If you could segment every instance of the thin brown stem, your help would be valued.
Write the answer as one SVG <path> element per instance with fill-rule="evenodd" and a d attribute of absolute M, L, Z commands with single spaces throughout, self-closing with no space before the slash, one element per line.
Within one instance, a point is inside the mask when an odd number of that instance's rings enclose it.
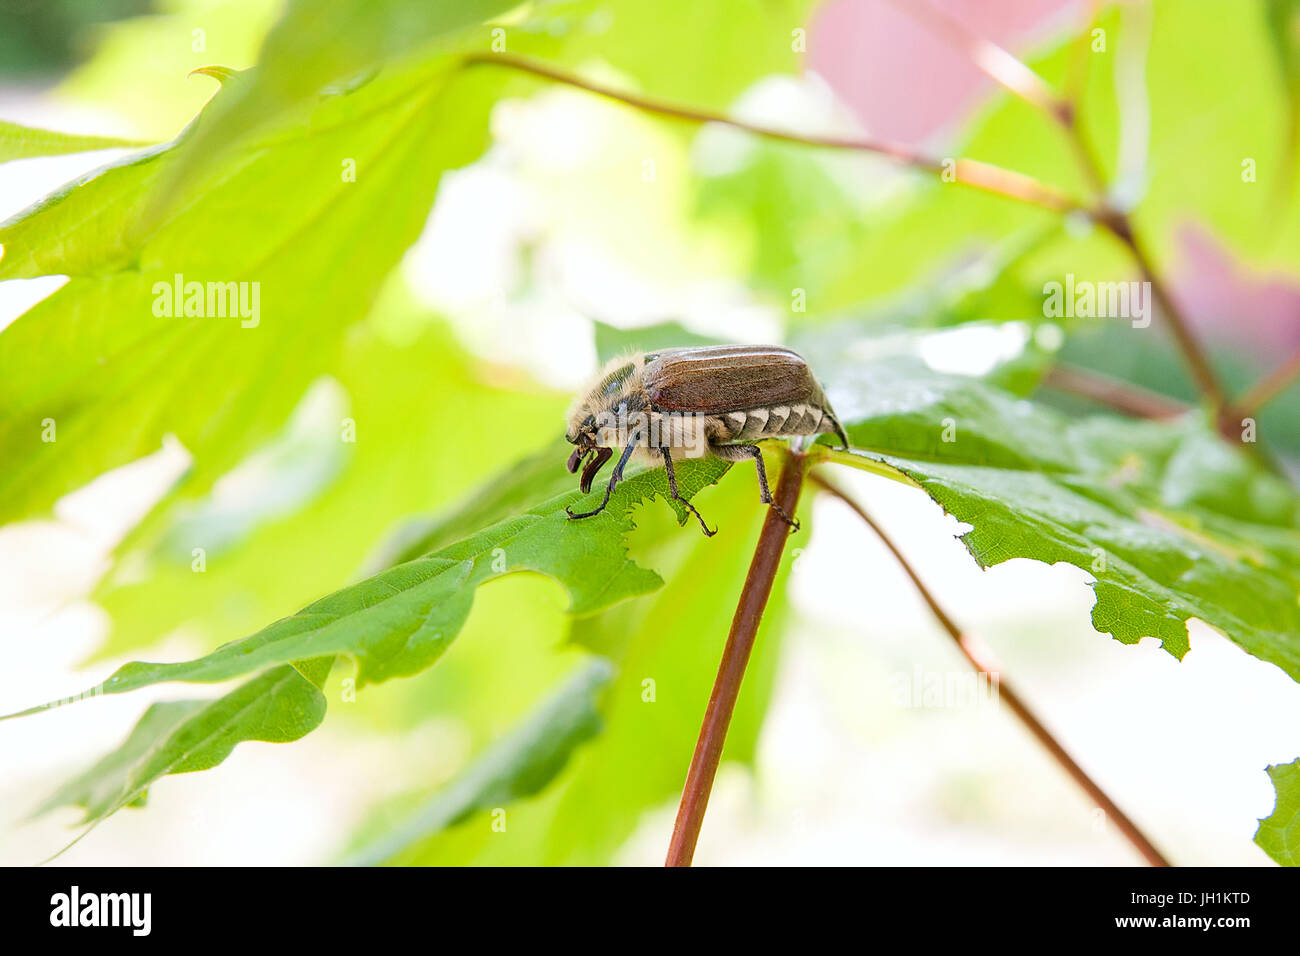
<path fill-rule="evenodd" d="M 1089 213 L 1094 220 L 1104 225 L 1126 245 L 1152 292 L 1201 393 L 1209 401 L 1216 418 L 1222 418 L 1226 396 L 1202 346 L 1183 313 L 1159 277 L 1136 233 L 1128 213 L 1107 203 L 1104 173 L 1088 139 L 1078 123 L 1078 104 L 1058 96 L 1040 76 L 1011 53 L 974 33 L 959 21 L 921 1 L 904 4 L 893 0 L 896 5 L 967 55 L 974 64 L 1015 95 L 1039 109 L 1062 126 L 1081 169 L 1094 195 L 1094 204 Z"/>
<path fill-rule="evenodd" d="M 1067 83 L 1069 91 L 1064 98 L 1065 107 L 1049 113 L 1063 128 L 1068 144 L 1084 177 L 1097 209 L 1103 213 L 1112 215 L 1107 202 L 1106 178 L 1102 165 L 1082 124 L 1082 94 L 1086 84 L 1089 62 L 1089 28 L 1095 20 L 1099 4 L 1095 3 L 1075 48 Z"/>
<path fill-rule="evenodd" d="M 819 473 L 814 470 L 809 476 L 810 481 L 839 499 L 858 515 L 878 536 L 906 573 L 935 617 L 973 667 L 987 678 L 997 682 L 999 700 L 1003 701 L 1075 781 L 1106 814 L 1138 852 L 1153 866 L 1166 866 L 1170 864 L 1138 827 L 1079 765 L 1039 719 L 1025 701 L 1008 684 L 1002 676 L 1002 668 L 986 645 L 973 635 L 964 632 L 946 612 L 892 540 L 860 505 Z"/>
<path fill-rule="evenodd" d="M 1068 117 L 1063 120 L 1067 142 L 1086 181 L 1088 190 L 1095 198 L 1096 207 L 1092 218 L 1097 219 L 1116 214 L 1107 203 L 1105 176 L 1100 161 L 1092 147 L 1090 141 L 1081 128 L 1077 108 L 1071 107 Z"/>
<path fill-rule="evenodd" d="M 1050 369 L 1043 380 L 1043 385 L 1057 390 L 1084 397 L 1136 417 L 1156 420 L 1176 417 L 1187 412 L 1189 408 L 1180 401 L 1159 393 L 1092 370 L 1065 364 L 1057 364 Z"/>
<path fill-rule="evenodd" d="M 469 54 L 462 61 L 467 65 L 493 65 L 526 73 L 623 103 L 646 112 L 693 123 L 718 123 L 772 140 L 823 148 L 874 153 L 908 166 L 938 175 L 943 179 L 1060 213 L 1083 210 L 1077 201 L 1059 190 L 1022 173 L 972 159 L 943 159 L 927 156 L 902 145 L 865 138 L 807 135 L 751 123 L 705 110 L 613 88 L 559 69 L 539 60 L 508 54 Z"/>
<path fill-rule="evenodd" d="M 889 5 L 915 20 L 935 36 L 952 46 L 995 82 L 1033 106 L 1061 119 L 1068 120 L 1071 105 L 1056 93 L 1041 76 L 1020 59 L 996 43 L 975 33 L 946 11 L 933 6 L 925 0 L 887 0 Z"/>
<path fill-rule="evenodd" d="M 1104 0 L 1089 0 L 1080 23 L 1081 28 L 1074 42 L 1065 83 L 1065 99 L 1070 104 L 1072 113 L 1076 113 L 1086 87 L 1092 42 L 1091 34 L 1104 4 Z"/>
<path fill-rule="evenodd" d="M 1062 121 L 1081 168 L 1092 187 L 1097 205 L 1094 210 L 1093 219 L 1105 226 L 1124 244 L 1147 282 L 1202 395 L 1208 400 L 1216 417 L 1220 417 L 1226 403 L 1226 395 L 1199 339 L 1192 330 L 1189 321 L 1155 269 L 1127 211 L 1116 208 L 1107 201 L 1104 172 L 1089 139 L 1080 125 L 1078 103 L 1073 101 L 1065 114 L 1052 114 Z M 1081 88 L 1084 77 L 1078 79 Z"/>
<path fill-rule="evenodd" d="M 1225 393 L 1196 334 L 1192 330 L 1189 321 L 1157 273 L 1143 245 L 1138 239 L 1126 213 L 1112 211 L 1111 215 L 1100 219 L 1121 242 L 1127 246 L 1144 279 L 1149 283 L 1152 295 L 1178 346 L 1201 393 L 1209 402 L 1216 417 L 1223 411 L 1226 401 Z"/>
<path fill-rule="evenodd" d="M 1261 407 L 1295 384 L 1300 377 L 1300 352 L 1249 389 L 1233 402 L 1233 408 L 1244 415 L 1252 415 Z"/>
<path fill-rule="evenodd" d="M 768 601 L 790 531 L 790 525 L 777 509 L 793 517 L 801 494 L 807 458 L 802 453 L 791 453 L 785 461 L 775 494 L 775 506 L 768 509 L 727 640 L 686 780 L 666 860 L 665 866 L 689 866 L 692 860 L 728 729 L 763 612 Z"/>
<path fill-rule="evenodd" d="M 1104 178 L 1099 163 L 1084 138 L 1078 134 L 1078 96 L 1064 96 L 1056 92 L 1046 80 L 1023 61 L 998 44 L 976 33 L 946 11 L 933 6 L 926 0 L 886 0 L 893 6 L 925 27 L 934 35 L 949 44 L 995 82 L 1057 123 L 1067 132 L 1070 145 L 1093 194 L 1099 197 L 1104 194 Z M 1077 51 L 1071 87 L 1080 86 L 1085 76 Z"/>

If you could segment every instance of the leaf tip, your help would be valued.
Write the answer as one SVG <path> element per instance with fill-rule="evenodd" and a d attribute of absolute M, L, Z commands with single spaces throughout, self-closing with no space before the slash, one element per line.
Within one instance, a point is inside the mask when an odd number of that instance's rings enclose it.
<path fill-rule="evenodd" d="M 187 75 L 187 79 L 192 77 L 197 74 L 211 77 L 217 80 L 220 84 L 224 85 L 226 81 L 238 75 L 241 71 L 231 68 L 219 65 L 209 65 L 196 68 L 190 71 Z"/>

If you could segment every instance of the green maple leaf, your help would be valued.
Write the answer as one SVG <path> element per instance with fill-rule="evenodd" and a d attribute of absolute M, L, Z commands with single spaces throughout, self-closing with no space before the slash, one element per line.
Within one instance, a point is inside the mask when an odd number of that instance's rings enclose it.
<path fill-rule="evenodd" d="M 1216 628 L 1248 652 L 1300 679 L 1300 501 L 1287 483 L 1215 435 L 1199 414 L 1171 423 L 1139 422 L 1104 416 L 1072 420 L 1050 408 L 1020 399 L 973 379 L 930 373 L 918 365 L 894 363 L 843 370 L 833 400 L 847 422 L 856 453 L 836 460 L 888 466 L 914 482 L 956 518 L 973 526 L 961 539 L 983 568 L 1017 557 L 1073 564 L 1094 576 L 1093 626 L 1128 645 L 1153 636 L 1180 659 L 1189 649 L 1186 621 L 1193 616 Z"/>
<path fill-rule="evenodd" d="M 1262 848 L 1278 863 L 1285 866 L 1300 866 L 1300 758 L 1287 764 L 1271 765 L 1266 769 L 1276 791 L 1276 802 L 1274 810 L 1267 818 L 1261 819 L 1254 840 Z"/>

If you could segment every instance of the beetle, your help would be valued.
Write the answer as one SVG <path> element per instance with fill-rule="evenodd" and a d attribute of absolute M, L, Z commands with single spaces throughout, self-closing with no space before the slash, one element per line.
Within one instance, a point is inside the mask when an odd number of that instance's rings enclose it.
<path fill-rule="evenodd" d="M 713 456 L 733 463 L 751 458 L 755 461 L 762 502 L 776 509 L 794 530 L 798 523 L 772 500 L 761 451 L 753 441 L 767 438 L 834 433 L 847 449 L 848 437 L 806 361 L 795 352 L 779 346 L 726 345 L 669 349 L 620 357 L 610 361 L 575 400 L 567 416 L 566 440 L 575 446 L 566 466 L 572 474 L 581 468 L 580 489 L 586 495 L 602 467 L 621 449 L 600 505 L 584 514 L 565 508 L 571 520 L 589 518 L 603 511 L 633 456 L 666 470 L 671 498 L 679 501 L 697 518 L 706 536 L 713 535 L 694 506 L 678 493 L 673 458 Z"/>

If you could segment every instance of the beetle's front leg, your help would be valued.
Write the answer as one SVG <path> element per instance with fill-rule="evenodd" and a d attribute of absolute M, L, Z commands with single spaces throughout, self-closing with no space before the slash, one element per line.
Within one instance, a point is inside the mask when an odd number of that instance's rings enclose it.
<path fill-rule="evenodd" d="M 566 512 L 570 519 L 582 519 L 594 516 L 603 511 L 607 505 L 613 490 L 622 478 L 624 469 L 640 439 L 639 433 L 633 435 L 612 472 L 601 503 L 598 507 L 591 511 L 583 513 L 575 513 L 566 505 Z"/>

